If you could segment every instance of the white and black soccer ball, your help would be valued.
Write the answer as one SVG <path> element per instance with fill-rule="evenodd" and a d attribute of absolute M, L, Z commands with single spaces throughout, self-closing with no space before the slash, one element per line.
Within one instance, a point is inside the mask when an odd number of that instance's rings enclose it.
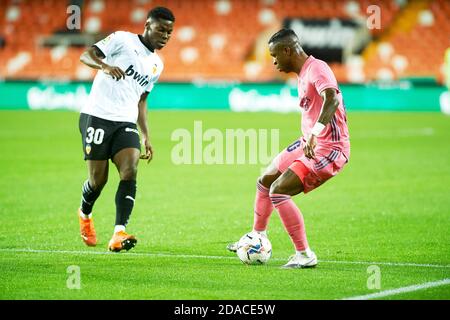
<path fill-rule="evenodd" d="M 256 232 L 250 232 L 241 237 L 241 239 L 239 240 L 236 253 L 241 261 L 246 264 L 263 264 L 267 263 L 271 256 L 272 252 L 272 246 L 268 238 Z"/>

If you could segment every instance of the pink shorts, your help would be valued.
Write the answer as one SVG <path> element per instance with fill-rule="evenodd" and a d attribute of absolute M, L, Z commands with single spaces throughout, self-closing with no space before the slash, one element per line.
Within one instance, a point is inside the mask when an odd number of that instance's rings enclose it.
<path fill-rule="evenodd" d="M 315 159 L 309 159 L 304 155 L 303 146 L 305 142 L 303 138 L 293 143 L 276 156 L 274 163 L 278 170 L 283 173 L 289 168 L 299 177 L 303 184 L 304 188 L 304 194 L 316 188 L 341 171 L 344 166 L 348 161 L 348 156 L 344 154 L 341 150 L 326 146 L 317 145 L 315 149 Z"/>

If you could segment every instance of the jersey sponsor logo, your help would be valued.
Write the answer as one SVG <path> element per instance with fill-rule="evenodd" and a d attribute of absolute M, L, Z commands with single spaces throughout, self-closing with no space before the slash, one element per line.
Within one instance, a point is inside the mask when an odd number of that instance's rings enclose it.
<path fill-rule="evenodd" d="M 139 135 L 139 134 L 138 130 L 133 128 L 127 128 L 129 127 L 125 128 L 125 131 L 128 132 L 133 132 Z"/>
<path fill-rule="evenodd" d="M 145 75 L 145 77 L 133 69 L 133 65 L 130 65 L 125 71 L 126 76 L 129 76 L 133 78 L 140 86 L 144 87 L 149 83 L 148 79 L 148 75 Z"/>

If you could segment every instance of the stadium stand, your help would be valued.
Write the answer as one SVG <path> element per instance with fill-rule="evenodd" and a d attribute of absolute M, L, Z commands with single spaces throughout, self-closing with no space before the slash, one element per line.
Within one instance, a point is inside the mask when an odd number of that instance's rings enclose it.
<path fill-rule="evenodd" d="M 72 1 L 50 0 L 0 0 L 0 76 L 6 79 L 34 79 L 87 80 L 93 77 L 93 71 L 79 63 L 79 57 L 86 46 L 116 30 L 125 30 L 141 34 L 149 9 L 160 4 L 172 9 L 176 17 L 176 29 L 170 42 L 160 53 L 166 65 L 161 81 L 190 81 L 194 79 L 249 81 L 269 81 L 281 77 L 272 67 L 266 44 L 268 35 L 281 27 L 283 19 L 288 17 L 313 18 L 350 18 L 354 13 L 367 18 L 366 7 L 377 4 L 381 9 L 381 28 L 370 30 L 371 42 L 360 55 L 352 55 L 342 63 L 331 63 L 332 67 L 340 81 L 351 82 L 398 79 L 405 77 L 431 77 L 440 79 L 445 49 L 450 46 L 450 0 L 301 0 L 132 0 L 84 0 Z M 81 31 L 67 29 L 66 23 L 71 14 L 67 7 L 73 3 L 81 7 Z"/>

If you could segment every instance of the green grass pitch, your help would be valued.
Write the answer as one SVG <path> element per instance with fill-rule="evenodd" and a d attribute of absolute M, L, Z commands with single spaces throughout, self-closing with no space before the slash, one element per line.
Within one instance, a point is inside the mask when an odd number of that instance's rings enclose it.
<path fill-rule="evenodd" d="M 224 247 L 251 229 L 256 180 L 261 170 L 261 165 L 173 165 L 170 152 L 176 143 L 169 139 L 176 128 L 192 129 L 195 120 L 203 120 L 203 129 L 280 128 L 280 148 L 288 145 L 298 137 L 299 119 L 298 114 L 150 111 L 149 119 L 155 156 L 151 164 L 139 163 L 137 202 L 127 230 L 138 237 L 138 245 L 127 253 L 107 253 L 107 244 L 111 236 L 115 217 L 114 196 L 118 181 L 115 168 L 110 165 L 110 179 L 94 209 L 99 245 L 90 249 L 81 242 L 76 211 L 80 201 L 81 184 L 87 178 L 78 129 L 78 114 L 70 112 L 1 111 L 0 116 L 0 226 L 0 267 L 1 299 L 299 299 L 338 299 L 380 292 L 450 278 L 450 118 L 437 113 L 348 113 L 352 151 L 350 162 L 339 175 L 308 195 L 294 198 L 304 215 L 309 241 L 319 260 L 318 268 L 303 270 L 283 270 L 279 268 L 293 252 L 293 248 L 276 212 L 272 216 L 268 234 L 273 246 L 273 258 L 265 266 L 245 266 Z M 450 284 L 387 296 L 384 299 L 450 299 Z M 67 288 L 69 266 L 80 267 L 81 286 L 80 290 Z M 380 270 L 380 289 L 368 289 L 368 268 L 375 264 Z"/>

